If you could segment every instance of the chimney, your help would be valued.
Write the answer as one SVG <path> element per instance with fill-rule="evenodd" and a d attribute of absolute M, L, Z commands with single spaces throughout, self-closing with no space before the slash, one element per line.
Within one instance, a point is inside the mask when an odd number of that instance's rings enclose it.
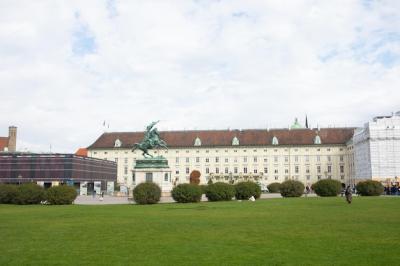
<path fill-rule="evenodd" d="M 9 129 L 8 150 L 10 152 L 15 152 L 16 150 L 16 145 L 17 131 L 17 127 L 13 126 L 10 126 Z"/>

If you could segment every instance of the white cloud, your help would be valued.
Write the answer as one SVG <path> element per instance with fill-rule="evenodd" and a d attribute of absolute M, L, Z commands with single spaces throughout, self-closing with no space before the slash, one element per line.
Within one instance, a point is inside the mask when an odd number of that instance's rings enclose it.
<path fill-rule="evenodd" d="M 359 126 L 375 115 L 386 114 L 399 108 L 400 59 L 400 1 L 155 1 L 40 1 L 1 1 L 0 6 L 0 88 L 1 106 L 0 128 L 5 136 L 8 125 L 14 124 L 19 127 L 19 150 L 48 151 L 51 144 L 54 151 L 73 152 L 76 148 L 89 145 L 102 133 L 102 121 L 107 120 L 112 131 L 141 130 L 150 120 L 161 119 L 160 129 L 183 129 L 283 127 L 288 126 L 296 115 L 302 120 L 307 112 L 311 125 Z"/>

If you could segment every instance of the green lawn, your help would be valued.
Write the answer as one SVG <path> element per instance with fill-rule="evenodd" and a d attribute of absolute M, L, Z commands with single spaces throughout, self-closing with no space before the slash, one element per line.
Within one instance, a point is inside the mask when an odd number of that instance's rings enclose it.
<path fill-rule="evenodd" d="M 162 204 L 147 206 L 130 205 L 98 206 L 22 206 L 0 205 L 0 265 L 146 265 L 399 265 L 400 261 L 399 253 L 400 197 L 355 197 L 352 206 L 345 203 L 344 198 L 304 198 L 260 200 L 255 202 L 235 202 L 184 204 Z"/>

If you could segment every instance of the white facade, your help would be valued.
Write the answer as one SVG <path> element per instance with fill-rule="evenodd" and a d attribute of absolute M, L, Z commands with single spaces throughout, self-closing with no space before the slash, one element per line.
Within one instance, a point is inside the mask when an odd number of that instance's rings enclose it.
<path fill-rule="evenodd" d="M 375 117 L 372 122 L 366 123 L 363 128 L 357 129 L 353 137 L 355 169 L 355 175 L 357 179 L 371 179 L 384 181 L 390 179 L 394 179 L 400 176 L 400 112 L 397 112 L 395 115 L 382 117 Z"/>
<path fill-rule="evenodd" d="M 193 147 L 171 148 L 167 150 L 153 150 L 150 154 L 163 156 L 168 160 L 171 171 L 172 183 L 188 183 L 190 174 L 194 170 L 198 170 L 201 174 L 201 184 L 205 184 L 210 180 L 227 182 L 233 180 L 253 179 L 265 186 L 270 183 L 281 182 L 290 179 L 298 180 L 309 186 L 322 178 L 330 178 L 338 180 L 344 183 L 349 183 L 351 179 L 350 157 L 352 153 L 346 144 L 325 145 L 321 144 L 296 146 L 282 145 L 254 146 L 241 146 L 233 140 L 232 147 L 201 147 L 199 141 L 194 141 Z M 136 159 L 142 159 L 142 152 L 138 150 L 133 152 L 127 148 L 113 147 L 115 148 L 89 149 L 87 156 L 116 161 L 118 165 L 118 182 L 122 184 L 132 184 L 132 172 Z"/>

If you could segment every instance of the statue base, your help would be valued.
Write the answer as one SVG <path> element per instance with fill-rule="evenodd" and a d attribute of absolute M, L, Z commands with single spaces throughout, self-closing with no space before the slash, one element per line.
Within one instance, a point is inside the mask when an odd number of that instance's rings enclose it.
<path fill-rule="evenodd" d="M 136 163 L 132 172 L 132 184 L 131 189 L 133 190 L 136 185 L 145 182 L 153 182 L 160 186 L 162 192 L 162 196 L 170 196 L 172 188 L 171 171 L 168 165 L 168 160 L 160 155 L 159 157 L 147 158 L 136 160 Z"/>

